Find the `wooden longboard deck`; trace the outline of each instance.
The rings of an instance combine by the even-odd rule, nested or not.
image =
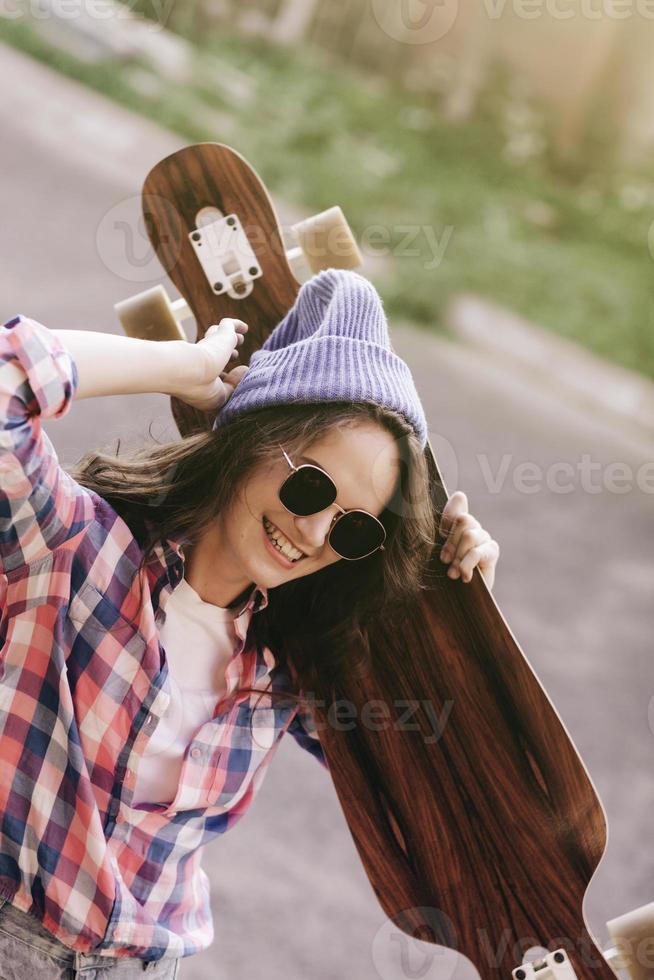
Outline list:
[[[606,820],[600,800],[568,734],[477,570],[469,584],[447,578],[437,541],[431,561],[431,588],[411,607],[404,623],[388,622],[382,612],[370,635],[377,668],[374,681],[352,683],[344,695],[354,706],[356,719],[372,699],[387,703],[397,723],[383,726],[358,725],[355,734],[326,727],[320,734],[336,790],[368,877],[387,915],[407,934],[455,949],[473,961],[482,978],[509,978],[528,947],[565,948],[579,978],[606,980],[615,976],[587,931],[582,912],[584,894],[606,846]],[[158,163],[145,180],[143,206],[150,239],[168,275],[191,308],[198,325],[197,339],[224,316],[238,317],[250,325],[239,359],[244,364],[295,302],[299,287],[285,259],[274,208],[257,174],[238,153],[223,145],[207,143],[185,148]],[[187,237],[202,207],[238,214],[243,226],[256,230],[251,241],[263,273],[249,297],[239,300],[213,295]],[[172,398],[173,414],[182,435],[210,427],[216,413],[201,413]],[[366,762],[355,781],[348,781],[341,765],[344,742],[355,738]],[[440,514],[448,495],[429,444],[425,451],[430,469],[433,504]],[[417,763],[428,767],[429,778],[416,778]],[[390,827],[396,845],[390,854],[386,833]]]
[[[197,323],[197,340],[201,339],[208,328],[225,316],[247,321],[249,329],[242,346],[238,363],[247,364],[252,352],[261,346],[270,332],[293,305],[299,288],[286,259],[277,216],[267,191],[254,171],[238,153],[220,144],[205,143],[185,148],[164,159],[150,171],[143,186],[143,213],[151,242],[170,279],[188,303]],[[196,226],[196,215],[205,207],[217,207],[225,216],[237,212],[252,242],[262,273],[249,297],[236,301],[227,295],[215,296],[206,279],[187,235]],[[173,398],[172,410],[181,435],[210,428],[216,413],[203,413]]]

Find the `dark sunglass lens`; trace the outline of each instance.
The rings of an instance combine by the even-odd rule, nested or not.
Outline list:
[[[337,495],[336,488],[330,478],[315,467],[309,466],[303,466],[291,474],[282,486],[279,493],[280,500],[291,512],[299,516],[305,516],[320,512],[332,504]]]
[[[377,549],[383,543],[385,536],[384,529],[375,518],[362,512],[352,511],[341,516],[335,524],[330,535],[330,544],[342,557],[352,559],[363,557]]]

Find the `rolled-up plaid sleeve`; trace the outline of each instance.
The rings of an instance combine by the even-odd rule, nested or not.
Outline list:
[[[287,730],[301,747],[312,755],[328,770],[330,770],[321,745],[312,714],[306,702],[302,701]]]
[[[55,449],[42,427],[42,420],[60,418],[69,411],[79,382],[77,366],[56,335],[38,321],[19,315],[0,326],[0,570],[7,573],[23,565],[38,561],[61,544],[85,528],[93,518],[94,508],[91,495],[61,468]]]

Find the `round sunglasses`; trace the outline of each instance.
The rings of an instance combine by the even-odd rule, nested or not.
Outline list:
[[[318,513],[333,504],[337,495],[337,489],[332,479],[322,468],[308,463],[295,466],[281,445],[283,455],[292,471],[282,484],[278,492],[280,501],[287,511],[296,516],[306,516]],[[383,543],[386,537],[386,530],[380,521],[373,515],[362,509],[345,510],[337,505],[341,512],[335,519],[328,534],[328,543],[335,553],[347,560],[358,560],[368,556],[379,549],[384,550]]]

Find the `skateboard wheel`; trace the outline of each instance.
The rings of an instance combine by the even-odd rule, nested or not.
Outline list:
[[[158,285],[115,304],[114,308],[126,335],[137,338],[152,340],[189,340],[180,324],[178,319],[191,314],[186,303],[183,299],[172,303],[162,285]]]
[[[336,206],[295,224],[292,228],[296,235],[300,247],[309,267],[314,274],[328,268],[354,269],[362,265],[362,257],[353,234],[340,207]]]
[[[615,957],[621,970],[625,971],[630,980],[649,980],[654,974],[654,902],[617,917],[607,922],[607,927],[614,945]]]

